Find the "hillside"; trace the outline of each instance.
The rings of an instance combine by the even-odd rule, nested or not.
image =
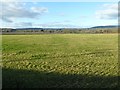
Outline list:
[[[119,26],[115,25],[109,25],[107,26],[95,26],[90,28],[117,28]]]

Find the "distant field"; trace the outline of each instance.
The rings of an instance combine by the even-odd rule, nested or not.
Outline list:
[[[31,88],[57,87],[61,87],[68,88],[75,87],[92,88],[97,87],[95,88],[102,87],[109,87],[109,88],[118,86],[118,35],[116,34],[47,34],[45,35],[3,35],[2,38],[3,39],[2,44],[2,49],[3,71],[3,88],[11,88],[9,87],[18,88],[28,88],[33,87]]]

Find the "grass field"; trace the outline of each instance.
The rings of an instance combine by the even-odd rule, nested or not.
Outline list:
[[[3,73],[3,88],[11,88],[9,87],[18,88],[31,88],[29,87],[35,88],[54,87],[61,88],[59,87],[69,88],[74,87],[79,88],[77,87],[90,88],[107,87],[109,88],[118,86],[118,35],[116,34],[50,34],[46,35],[3,35],[2,38],[2,51]]]

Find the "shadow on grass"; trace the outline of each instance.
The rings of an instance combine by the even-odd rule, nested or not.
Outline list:
[[[5,88],[117,88],[119,86],[118,83],[118,77],[114,77],[113,75],[113,77],[109,76],[106,77],[102,76],[93,76],[87,75],[67,74],[68,75],[52,72],[41,72],[29,70],[23,70],[7,69],[3,68],[2,71],[2,86],[3,90]]]

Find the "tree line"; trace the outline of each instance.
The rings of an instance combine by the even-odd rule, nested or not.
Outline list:
[[[118,28],[85,28],[79,29],[73,28],[75,29],[71,28],[73,29],[67,28],[66,28],[58,29],[60,28],[56,29],[51,29],[53,28],[49,29],[43,29],[45,28],[36,29],[19,29],[5,28],[1,28],[0,31],[4,34],[15,33],[13,34],[17,33],[15,34],[20,33],[28,34],[26,33],[31,34],[50,34],[54,33],[52,34],[56,33],[55,34],[59,33],[64,34],[71,33],[75,34],[73,33],[78,34],[82,34],[87,33],[90,34],[88,33],[93,34],[97,34],[101,33],[99,34],[110,33],[118,33]]]

